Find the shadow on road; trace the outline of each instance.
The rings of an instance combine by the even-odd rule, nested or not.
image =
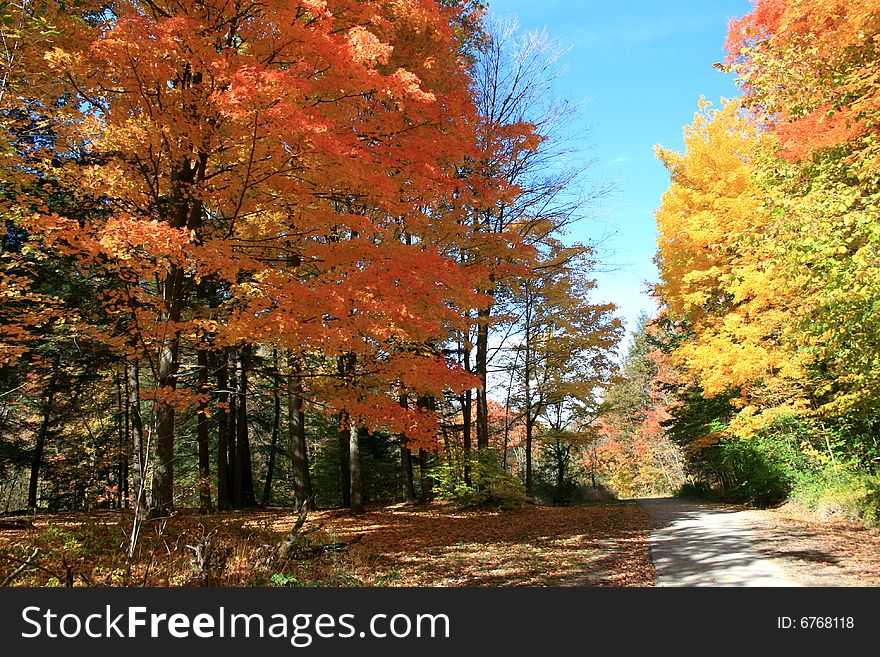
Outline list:
[[[650,516],[654,530],[651,537],[651,553],[657,573],[656,586],[799,586],[802,585],[785,574],[779,564],[772,561],[757,548],[755,538],[743,518],[743,512],[735,507],[714,507],[686,500],[672,498],[638,500]]]

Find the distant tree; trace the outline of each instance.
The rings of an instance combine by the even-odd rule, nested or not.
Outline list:
[[[479,291],[487,301],[477,309],[473,331],[461,341],[464,365],[475,373],[481,384],[476,393],[476,441],[479,448],[489,445],[488,376],[491,361],[499,352],[498,346],[490,346],[490,333],[495,329],[500,342],[506,333],[504,300],[507,288],[536,263],[536,251],[559,238],[569,225],[594,211],[595,204],[610,188],[586,181],[587,164],[571,165],[577,135],[572,121],[581,108],[554,93],[554,85],[561,72],[560,59],[565,51],[544,31],[524,31],[515,18],[502,18],[489,14],[484,26],[486,37],[477,45],[474,89],[480,120],[478,157],[468,174],[472,184],[491,185],[517,191],[512,195],[499,195],[494,203],[477,203],[471,208],[475,248],[464,251],[465,262],[485,268],[489,274]],[[469,448],[469,432],[472,400],[469,392],[463,397],[466,453]],[[489,234],[500,238],[494,250],[484,242]]]
[[[671,439],[668,423],[678,408],[679,399],[670,386],[670,359],[654,336],[658,329],[655,321],[643,313],[639,318],[629,346],[612,385],[607,390],[595,425],[598,433],[595,450],[590,452],[586,461],[589,468],[598,474],[604,483],[618,494],[624,496],[638,496],[675,493],[685,480],[685,458],[680,446]]]
[[[611,368],[610,354],[620,336],[621,324],[613,315],[614,306],[610,304],[594,304],[587,298],[596,283],[587,278],[591,265],[588,251],[582,247],[558,247],[547,256],[535,277],[523,279],[512,293],[512,302],[521,315],[519,341],[510,347],[507,366],[511,368],[511,403],[521,417],[525,432],[525,484],[527,495],[533,495],[533,447],[542,417],[559,436],[576,422],[572,414],[589,415],[598,404],[598,396],[610,380]]]

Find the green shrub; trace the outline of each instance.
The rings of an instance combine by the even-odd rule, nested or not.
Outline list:
[[[591,502],[609,501],[618,499],[615,492],[598,482],[595,486],[574,480],[567,480],[561,490],[555,483],[551,483],[545,480],[537,480],[535,487],[534,500],[540,504],[552,504],[559,499],[571,504],[581,504]]]
[[[434,484],[434,493],[439,499],[455,500],[464,499],[474,494],[475,489],[472,480],[470,484],[465,482],[460,465],[447,458],[437,460],[430,473]]]
[[[711,486],[707,483],[702,481],[689,481],[682,484],[676,494],[679,497],[702,498],[706,498],[711,496],[712,490]]]
[[[861,522],[870,528],[880,526],[880,477],[860,470],[856,465],[837,462],[832,462],[819,469],[804,473],[798,478],[791,497],[807,508],[814,509],[823,515]]]
[[[432,468],[432,477],[435,483],[435,492],[439,498],[456,500],[467,506],[488,507],[498,507],[504,509],[516,508],[526,502],[525,491],[520,481],[503,468],[501,454],[492,448],[480,450],[471,456],[470,462],[471,484],[465,482],[459,468],[450,462],[445,460]]]
[[[496,506],[505,509],[516,508],[526,502],[526,495],[521,481],[503,468],[501,453],[492,449],[482,449],[478,454],[472,466],[472,474],[475,491],[475,500],[479,505]]]
[[[854,428],[845,426],[830,427],[792,416],[779,419],[750,438],[728,437],[700,451],[697,472],[702,477],[684,486],[678,494],[705,497],[714,497],[766,507],[791,499],[823,514],[862,522],[868,526],[880,526],[880,476],[865,471],[864,464],[874,453],[863,446],[869,441]]]
[[[731,499],[759,506],[770,506],[785,501],[792,488],[795,475],[790,463],[786,459],[786,450],[779,449],[778,445],[759,436],[751,439],[730,438],[721,442],[719,461],[725,476],[724,494]]]
[[[715,496],[732,501],[742,502],[757,506],[770,506],[786,501],[802,473],[815,469],[815,463],[804,449],[814,438],[814,427],[794,416],[782,417],[749,438],[730,436],[700,451],[700,468],[697,472],[704,477],[693,482],[682,494],[695,494],[699,496]],[[708,473],[714,475],[715,481],[709,481]]]
[[[607,501],[619,499],[615,492],[600,483],[595,486],[582,484],[578,484],[571,490],[569,498],[573,504],[592,502],[602,502]]]
[[[863,499],[863,504],[861,516],[866,526],[875,528],[880,526],[880,477],[873,475],[865,477],[865,495]]]

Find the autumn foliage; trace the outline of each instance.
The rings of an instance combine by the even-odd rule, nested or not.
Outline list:
[[[620,497],[652,497],[677,493],[685,479],[683,451],[671,439],[667,426],[671,417],[671,412],[678,402],[670,387],[677,376],[671,357],[657,338],[658,328],[646,316],[642,316],[614,381],[605,394],[597,424],[594,445],[580,456],[583,466]]]
[[[51,497],[61,508],[133,505],[140,516],[165,517],[180,499],[197,499],[201,511],[252,506],[258,502],[254,463],[264,480],[262,504],[270,503],[280,461],[290,466],[292,502],[306,508],[333,499],[359,513],[375,481],[363,468],[395,448],[404,499],[415,500],[414,471],[423,501],[434,495],[431,468],[446,458],[470,486],[471,430],[478,450],[505,449],[489,416],[488,336],[506,321],[499,300],[535,277],[562,233],[553,198],[564,186],[545,190],[539,207],[526,187],[531,160],[548,141],[523,105],[497,116],[483,103],[476,71],[500,36],[488,33],[481,2],[402,0],[390,3],[343,0],[247,3],[138,1],[114,2],[3,4],[4,63],[0,157],[3,220],[0,368],[4,435],[19,435],[9,442],[10,464],[29,464],[27,507],[46,503],[48,482],[77,481],[68,499],[53,490]],[[567,312],[580,313],[585,340],[596,353],[612,348],[618,326],[610,317],[614,307],[578,298]],[[314,459],[338,459],[332,490],[317,491],[310,479],[325,475]],[[602,380],[604,364],[598,360],[584,381]]]
[[[852,481],[878,453],[873,435],[878,422],[877,315],[877,132],[878,86],[876,58],[880,5],[829,0],[758,0],[751,14],[729,24],[727,69],[736,74],[743,96],[712,109],[704,102],[692,125],[685,129],[685,153],[658,152],[670,172],[671,184],[656,215],[660,234],[657,262],[662,276],[657,292],[664,307],[668,349],[686,379],[678,386],[683,403],[674,422],[686,440],[737,461],[732,446],[739,440],[753,440],[743,449],[779,466],[782,490],[795,490],[822,468],[844,468]],[[866,506],[875,505],[868,494],[860,494]]]

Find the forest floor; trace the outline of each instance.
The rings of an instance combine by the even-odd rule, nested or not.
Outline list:
[[[196,547],[210,543],[215,562],[224,564],[214,569],[212,583],[224,586],[600,586],[652,586],[654,575],[648,548],[650,525],[646,513],[634,502],[603,502],[571,507],[526,506],[512,511],[463,510],[449,504],[399,505],[374,508],[357,518],[338,510],[311,512],[303,528],[305,554],[311,547],[360,540],[340,551],[287,561],[282,568],[266,557],[291,529],[297,516],[289,510],[273,509],[223,513],[206,516],[183,512],[164,522],[145,523],[134,560],[126,562],[126,548],[132,516],[116,512],[37,515],[32,527],[0,529],[0,582],[9,576],[39,548],[32,566],[21,571],[6,585],[59,586],[70,580],[76,586],[192,586],[203,582],[203,572],[191,564]]]

